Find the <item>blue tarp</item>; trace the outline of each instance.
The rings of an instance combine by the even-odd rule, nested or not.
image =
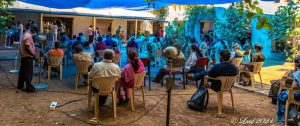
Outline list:
[[[32,4],[48,7],[52,8],[65,9],[73,8],[77,7],[92,8],[98,9],[103,8],[109,8],[114,7],[131,9],[134,10],[134,9],[139,10],[145,10],[150,9],[152,8],[148,8],[148,4],[147,0],[20,0],[20,1]],[[154,5],[154,9],[158,8],[172,4],[220,4],[236,2],[243,1],[241,0],[155,0]]]

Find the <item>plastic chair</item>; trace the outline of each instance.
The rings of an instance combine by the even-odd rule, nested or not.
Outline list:
[[[151,79],[150,72],[151,68],[150,63],[150,59],[148,58],[141,58],[139,59],[143,62],[144,66],[145,67],[149,67],[147,69],[148,71],[147,72],[149,80],[148,78],[149,87],[149,90],[151,90]],[[144,80],[144,87],[146,84],[146,83]],[[145,80],[147,79],[143,79]]]
[[[116,77],[103,77],[99,78],[92,78],[92,84],[88,86],[88,109],[90,110],[91,103],[92,87],[93,84],[93,87],[99,90],[97,95],[96,93],[95,96],[94,104],[95,110],[95,116],[97,120],[98,123],[99,119],[99,95],[104,96],[111,94],[112,96],[112,103],[113,109],[114,111],[113,116],[116,117],[117,105],[117,100],[115,88],[116,87],[116,83],[118,80],[118,78]]]
[[[134,86],[135,87],[131,88],[128,89],[130,93],[131,99],[130,98],[131,104],[131,110],[134,111],[135,111],[135,102],[134,97],[135,91],[136,89],[140,89],[142,90],[142,94],[144,107],[145,107],[144,90],[143,83],[145,75],[146,75],[147,71],[146,71],[139,73],[135,75]]]
[[[63,56],[49,56],[48,63],[49,61],[48,66],[48,80],[50,80],[51,76],[51,69],[52,67],[56,68],[59,67],[60,75],[60,80],[62,80],[62,64]]]
[[[236,67],[239,67],[243,58],[234,58],[232,62]]]
[[[298,105],[297,106],[295,109],[297,112],[300,104],[300,102],[295,100],[294,95],[295,92],[300,92],[300,90],[290,89],[288,89],[288,98],[286,102],[285,115],[285,126],[288,126],[288,116],[289,108],[290,104]]]
[[[87,75],[88,73],[88,69],[91,65],[92,63],[89,61],[85,60],[81,60],[79,61],[75,61],[75,63],[77,70],[75,77],[75,90],[77,90],[77,88],[80,82],[81,75]],[[87,82],[89,83],[88,80]]]
[[[175,67],[180,68],[178,67],[182,68],[180,70],[180,71],[172,71],[171,74],[173,77],[173,79],[175,79],[175,75],[178,75],[179,74],[183,76],[183,88],[185,89],[186,80],[185,73],[184,71],[181,71],[183,67],[184,69],[185,65],[185,59],[183,58],[179,58],[177,59],[173,59],[172,64],[173,69]],[[169,70],[167,71],[165,72],[169,74],[170,74],[170,70]],[[161,86],[163,86],[163,81],[161,81]],[[169,63],[168,64],[169,66]]]
[[[209,59],[206,57],[200,57],[197,62],[195,66],[200,67],[204,67],[204,70],[207,70],[209,66],[208,63],[209,65]],[[187,74],[194,73],[198,73],[202,71],[196,71],[194,72],[185,72],[185,76],[187,76]],[[197,88],[198,86],[198,81],[196,80],[195,82],[197,83],[195,84]],[[187,78],[185,81],[186,85],[187,83]]]
[[[261,73],[260,72],[264,62],[251,62],[251,65],[253,65],[253,71],[249,71],[241,69],[240,68],[239,73],[238,80],[240,80],[240,74],[243,72],[248,73],[250,74],[251,82],[251,84],[254,92],[254,82],[255,82],[254,78],[254,74],[258,74],[260,78],[261,85],[261,89],[263,85],[262,86],[262,82]]]
[[[234,112],[234,105],[232,91],[232,87],[234,83],[237,76],[221,76],[216,78],[212,78],[207,76],[205,76],[204,81],[204,85],[208,86],[208,79],[213,80],[217,80],[221,81],[222,87],[221,85],[221,90],[217,92],[218,108],[218,114],[222,114],[222,110],[223,94],[225,92],[229,92],[231,96],[232,104],[233,114]]]

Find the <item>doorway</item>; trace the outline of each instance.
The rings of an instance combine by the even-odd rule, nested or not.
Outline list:
[[[43,23],[44,33],[50,33],[51,29],[50,30],[51,24],[52,22],[56,22],[59,28],[61,25],[61,24],[65,25],[66,30],[65,28],[66,35],[70,38],[72,37],[73,33],[73,18],[56,17],[55,17],[43,17],[44,21],[43,19]],[[60,34],[58,34],[58,39],[60,39]],[[60,33],[59,30],[58,32]]]

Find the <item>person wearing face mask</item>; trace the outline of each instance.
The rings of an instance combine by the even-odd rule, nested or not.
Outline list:
[[[221,62],[212,67],[209,71],[207,71],[200,73],[195,74],[190,77],[190,79],[197,80],[201,80],[200,86],[203,86],[204,84],[204,77],[207,76],[214,78],[216,78],[220,76],[236,76],[238,73],[238,68],[233,64],[230,61],[231,54],[229,50],[225,49],[220,52],[220,60]],[[208,79],[209,82],[211,82],[211,86],[210,84],[211,89],[215,91],[216,92],[220,91],[221,87],[221,82],[218,80],[212,80]]]
[[[38,30],[37,26],[35,25],[31,25],[30,28],[30,30],[25,32],[22,38],[22,41],[20,46],[20,50],[21,64],[18,79],[18,84],[17,88],[21,90],[23,90],[30,93],[34,93],[37,91],[31,83],[33,75],[33,60],[36,60],[34,61],[39,62],[39,60],[35,53],[35,49],[34,42],[32,37]],[[26,83],[26,88],[24,88],[24,83]]]

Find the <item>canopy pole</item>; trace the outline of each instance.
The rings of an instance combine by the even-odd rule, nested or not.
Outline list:
[[[43,13],[41,13],[40,16],[40,33],[43,33],[44,29],[43,31]]]
[[[136,18],[135,23],[135,36],[137,39],[137,31],[138,27],[137,29],[138,25],[138,22]]]

